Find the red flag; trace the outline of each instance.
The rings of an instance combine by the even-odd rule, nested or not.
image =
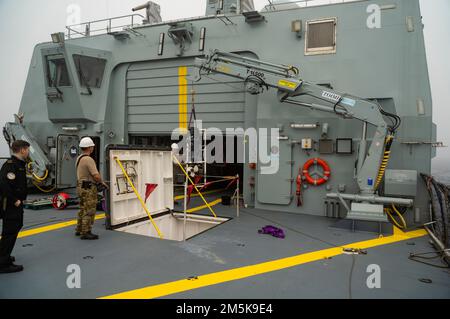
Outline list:
[[[145,202],[146,203],[149,197],[154,191],[157,188],[158,184],[146,184]]]

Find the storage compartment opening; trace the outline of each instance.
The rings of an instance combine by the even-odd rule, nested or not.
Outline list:
[[[221,161],[219,162],[208,163],[206,166],[207,176],[214,176],[233,177],[239,174],[240,180],[240,189],[243,190],[244,170],[244,164],[243,154],[240,154],[242,151],[238,145],[243,143],[243,136],[223,136],[222,146],[223,144],[223,158],[214,152],[213,155]],[[210,185],[214,188],[223,189],[227,187],[230,182],[226,182]],[[233,188],[228,190],[233,192],[236,187],[234,183]],[[208,181],[213,181],[221,178],[212,178]],[[215,138],[208,142],[208,144],[214,141]]]
[[[240,189],[243,190],[244,172],[244,161],[239,154],[239,149],[238,145],[243,143],[243,136],[238,136],[224,135],[222,143],[223,149],[223,157],[216,157],[221,160],[220,163],[215,162],[206,164],[206,170],[204,168],[205,163],[193,163],[192,166],[195,166],[198,171],[197,175],[204,175],[205,170],[206,172],[206,183],[212,182],[207,187],[204,191],[222,190],[226,189],[230,181],[225,181],[217,183],[213,181],[220,180],[219,176],[228,177],[233,177],[239,174],[240,180]],[[172,144],[178,142],[171,139],[171,135],[129,135],[130,143],[143,147],[161,147],[170,148]],[[175,195],[183,195],[183,185],[185,180],[185,176],[181,169],[174,163],[174,182],[177,186],[175,188]],[[227,191],[233,192],[236,186],[234,183]],[[202,179],[198,182],[200,187],[204,185],[205,179]],[[215,137],[208,139],[207,144],[212,143]],[[213,175],[215,178],[208,178]],[[212,155],[216,156],[215,151]]]
[[[140,146],[111,145],[107,147],[108,171],[108,177],[112,183],[107,196],[107,229],[150,237],[160,238],[158,232],[149,218],[149,214],[165,240],[183,241],[200,234],[229,220],[225,218],[191,214],[186,215],[186,222],[182,212],[174,212],[174,192],[172,152],[164,148]]]
[[[184,213],[175,213],[167,212],[153,218],[153,219],[163,236],[163,240],[184,241]],[[216,217],[188,214],[186,220],[186,241],[196,236],[222,224],[230,220],[227,218]],[[115,231],[125,232],[127,233],[149,237],[158,238],[160,237],[149,219],[137,223],[117,228]]]

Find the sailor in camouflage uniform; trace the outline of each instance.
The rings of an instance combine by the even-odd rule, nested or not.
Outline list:
[[[81,240],[94,240],[100,238],[91,232],[94,223],[98,200],[98,195],[97,184],[103,184],[107,189],[107,185],[102,180],[95,163],[94,159],[90,156],[94,150],[95,145],[91,138],[88,137],[81,139],[80,146],[82,153],[78,158],[76,163],[77,169],[77,192],[80,199],[80,211],[78,216],[76,232],[76,236],[81,236]]]

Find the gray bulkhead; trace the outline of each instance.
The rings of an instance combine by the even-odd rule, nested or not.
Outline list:
[[[273,89],[256,97],[245,93],[243,83],[223,76],[211,76],[193,85],[189,79],[198,71],[192,67],[194,58],[204,54],[199,49],[199,36],[201,28],[206,28],[205,53],[210,49],[246,54],[267,61],[298,66],[302,78],[311,82],[330,85],[337,90],[366,98],[378,99],[385,109],[401,116],[403,121],[395,142],[389,168],[430,173],[434,149],[428,144],[404,144],[414,142],[432,142],[435,137],[435,128],[432,122],[432,105],[420,11],[418,0],[382,0],[354,2],[278,11],[261,12],[266,21],[247,23],[243,15],[230,15],[226,18],[206,17],[188,21],[193,27],[193,42],[187,43],[182,57],[178,56],[179,49],[167,35],[170,26],[163,24],[134,28],[139,34],[130,34],[129,38],[118,40],[110,34],[67,40],[64,46],[48,43],[36,45],[20,109],[25,115],[25,123],[33,133],[44,150],[51,152],[46,145],[46,137],[69,133],[62,127],[79,127],[78,136],[100,136],[102,151],[107,144],[129,144],[129,134],[146,135],[169,135],[180,123],[180,67],[187,66],[187,111],[190,112],[192,88],[196,91],[195,100],[198,118],[203,120],[203,127],[231,128],[236,127],[281,128],[281,134],[290,138],[286,141],[280,141],[280,171],[274,175],[261,175],[244,164],[244,197],[247,204],[259,208],[324,216],[325,193],[344,189],[349,194],[357,191],[354,175],[357,146],[362,134],[362,123],[356,120],[344,120],[332,115],[279,103]],[[305,25],[308,20],[336,18],[336,53],[305,56]],[[327,139],[352,138],[354,153],[347,155],[334,153],[323,155],[314,150],[307,152],[289,142],[307,137],[317,141],[322,138],[322,129],[300,130],[289,127],[292,123],[329,125]],[[331,165],[332,179],[324,186],[303,188],[304,206],[297,207],[295,197],[295,179],[299,170],[307,160],[314,157],[321,157]],[[49,54],[63,54],[66,59],[71,86],[59,88],[63,93],[63,101],[48,102],[46,95],[45,58]],[[73,58],[74,54],[92,56],[107,60],[101,87],[92,89],[92,96],[80,84]],[[366,23],[368,17],[367,6],[372,3],[383,5],[395,5],[393,9],[382,10],[382,28],[369,30]],[[420,181],[417,191],[416,207],[420,209],[420,220],[427,220],[427,192]],[[291,30],[291,21],[302,20],[303,32],[301,37]],[[158,55],[160,33],[166,33],[162,55]],[[414,210],[407,214],[408,222],[419,221]],[[408,30],[407,17],[412,17],[414,31]],[[104,151],[100,155],[100,168],[105,170]],[[251,186],[248,182],[252,176],[256,176],[256,186]],[[375,133],[370,128],[368,138]]]

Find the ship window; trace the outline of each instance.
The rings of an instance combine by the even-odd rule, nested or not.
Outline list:
[[[98,58],[86,56],[77,55],[73,55],[74,62],[77,72],[80,83],[82,87],[96,88],[100,88],[102,81],[106,63],[105,59]]]
[[[331,19],[316,20],[307,22],[305,47],[305,55],[326,54],[331,54],[336,53],[336,28],[337,18],[329,18]]]
[[[63,55],[51,55],[46,57],[47,65],[47,83],[49,87],[64,87],[71,86],[67,67],[65,59]]]

